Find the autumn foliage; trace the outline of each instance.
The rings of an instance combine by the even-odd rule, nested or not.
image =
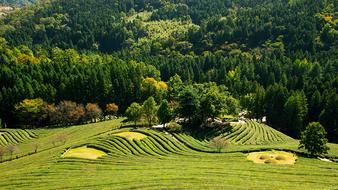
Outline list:
[[[85,108],[86,114],[86,119],[92,121],[90,122],[95,122],[95,119],[102,117],[102,111],[100,107],[96,104],[92,103],[88,103]]]
[[[109,114],[113,115],[117,113],[119,109],[118,105],[114,103],[109,103],[111,104],[107,104],[106,107],[106,112]]]
[[[21,124],[27,127],[40,126],[65,126],[69,125],[85,123],[89,121],[93,123],[97,119],[102,117],[102,110],[97,104],[93,103],[88,103],[85,107],[81,104],[76,103],[71,101],[60,101],[58,105],[53,104],[49,104],[38,97],[38,99],[26,99],[16,105],[16,114],[18,118],[20,118]]]

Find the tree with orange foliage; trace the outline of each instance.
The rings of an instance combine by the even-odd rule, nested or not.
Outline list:
[[[88,103],[85,108],[86,110],[86,119],[92,121],[90,122],[95,122],[98,117],[99,119],[102,115],[102,111],[100,107],[96,104],[92,103]]]
[[[74,102],[68,101],[62,101],[58,104],[57,108],[61,116],[61,121],[64,125],[75,124],[81,123],[85,115],[85,109],[82,104],[79,104],[79,105]]]
[[[59,110],[58,111],[58,107],[53,104],[48,104],[46,102],[42,108],[41,113],[41,117],[40,119],[43,125],[54,125],[59,123],[62,117],[62,116]]]
[[[109,103],[111,104],[107,104],[106,107],[106,112],[109,116],[109,117],[111,120],[110,115],[114,115],[118,112],[119,108],[117,104],[113,103]]]

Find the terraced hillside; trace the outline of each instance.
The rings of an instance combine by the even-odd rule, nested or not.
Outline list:
[[[147,129],[141,129],[129,131],[128,129],[124,129],[122,132],[120,131],[107,134],[102,137],[98,138],[91,142],[86,144],[86,146],[102,150],[107,153],[111,156],[129,156],[133,155],[138,156],[159,156],[157,157],[166,156],[172,154],[181,155],[187,152],[191,151],[191,149],[173,137],[168,134]],[[139,136],[140,134],[144,136],[142,139],[132,138],[131,136]],[[123,133],[129,133],[130,136],[125,136],[119,135]]]
[[[326,162],[315,159],[306,158],[299,156],[295,166],[259,165],[247,160],[247,154],[242,152],[252,146],[286,148],[286,144],[291,149],[297,149],[298,143],[294,140],[287,142],[265,145],[236,145],[223,153],[212,153],[214,149],[210,148],[207,140],[199,140],[188,134],[170,134],[164,131],[158,131],[147,129],[134,129],[128,128],[118,129],[121,124],[121,120],[79,126],[75,126],[61,129],[50,129],[45,134],[31,140],[47,145],[39,149],[38,153],[29,155],[15,160],[0,163],[0,189],[131,189],[243,189],[243,183],[246,189],[334,189],[338,186],[338,164]],[[106,153],[96,159],[76,157],[64,157],[65,150],[76,149],[81,146],[81,150],[74,151],[78,156],[81,151],[92,150],[99,150]],[[68,135],[69,139],[63,144],[51,146],[50,138],[61,134]],[[338,146],[331,144],[330,155],[338,155]],[[24,143],[18,145],[21,150],[31,152],[29,148],[24,148]]]
[[[285,142],[292,140],[292,138],[268,126],[267,125],[258,123],[253,121],[248,120],[243,124],[239,124],[233,125],[233,126],[232,130],[228,133],[223,135],[227,140],[234,144],[249,145],[254,145],[269,144]]]
[[[86,146],[96,148],[108,153],[112,156],[126,156],[130,155],[143,156],[165,156],[171,154],[178,154],[178,155],[193,151],[204,152],[218,152],[215,148],[211,147],[208,139],[199,140],[188,134],[184,133],[176,133],[170,134],[166,132],[160,132],[148,129],[139,129],[135,130],[125,129],[120,129],[103,135],[89,143],[85,144]],[[234,125],[232,129],[229,133],[223,134],[224,137],[229,140],[232,145],[269,145],[292,141],[293,139],[277,131],[266,125],[251,121],[246,121],[245,124]]]
[[[23,142],[24,142],[33,138],[36,138],[37,136],[35,133],[28,130],[14,129],[8,129],[4,130],[0,130],[0,145],[16,144]]]

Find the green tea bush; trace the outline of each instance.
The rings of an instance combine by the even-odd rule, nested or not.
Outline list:
[[[175,122],[171,122],[167,125],[166,125],[165,129],[169,132],[181,132],[182,130],[182,126],[179,124]]]

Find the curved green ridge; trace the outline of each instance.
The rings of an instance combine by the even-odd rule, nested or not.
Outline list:
[[[32,139],[37,137],[37,135],[33,132],[28,130],[16,129],[3,129],[1,130],[0,131],[0,146],[5,146],[9,144],[16,144],[24,142]]]

